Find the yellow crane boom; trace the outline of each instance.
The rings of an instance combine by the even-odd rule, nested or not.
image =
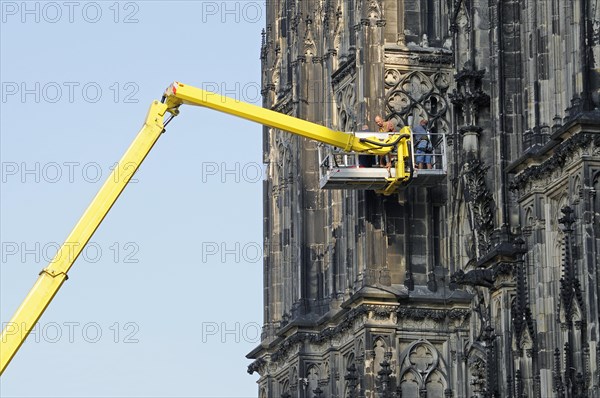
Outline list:
[[[390,133],[389,137],[382,141],[376,138],[358,138],[352,133],[335,131],[320,125],[176,82],[167,88],[161,101],[154,101],[151,105],[142,128],[113,171],[90,204],[48,266],[41,271],[36,282],[0,335],[0,375],[2,374],[68,276],[68,272],[133,175],[131,165],[137,170],[164,130],[165,125],[175,116],[179,114],[179,107],[183,104],[202,106],[243,118],[274,128],[286,131],[340,148],[344,150],[379,155],[384,155],[397,149],[398,157],[395,178],[387,178],[387,186],[382,193],[389,194],[411,178],[405,166],[409,155],[410,129],[406,127],[398,133]]]

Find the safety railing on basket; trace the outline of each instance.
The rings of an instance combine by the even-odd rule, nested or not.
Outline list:
[[[321,188],[346,189],[383,189],[388,182],[388,178],[396,178],[397,151],[393,151],[384,156],[359,153],[351,153],[323,144],[318,144],[319,179]],[[414,135],[411,140],[409,158],[405,165],[405,169],[408,173],[411,168],[410,184],[414,186],[431,186],[438,185],[446,175],[447,164],[446,151],[446,138],[444,133],[430,133],[422,136]],[[384,140],[389,133],[360,132],[355,135]],[[419,145],[423,150],[417,148],[418,144],[415,139],[423,141],[423,136],[428,137]],[[430,143],[429,151],[424,144],[426,140]]]
[[[414,169],[420,172],[426,172],[426,170],[446,170],[446,135],[442,133],[427,133],[429,134],[419,137],[413,136],[413,143],[411,156]]]

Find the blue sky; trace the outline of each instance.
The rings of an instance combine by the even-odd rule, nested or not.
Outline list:
[[[74,265],[68,280],[0,380],[1,397],[106,397],[115,396],[256,397],[256,375],[247,375],[245,355],[259,343],[262,320],[262,134],[261,126],[202,108],[186,107],[168,128],[91,241],[92,245]],[[56,251],[140,128],[152,99],[159,99],[165,87],[174,80],[204,88],[215,89],[249,102],[260,103],[260,33],[265,21],[265,1],[247,1],[21,2],[1,1],[0,76],[2,95],[0,105],[1,207],[0,322],[7,322],[51,257]]]

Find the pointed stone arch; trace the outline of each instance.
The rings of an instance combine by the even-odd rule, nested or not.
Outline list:
[[[289,380],[285,379],[287,380],[282,381],[280,385],[281,398],[282,397],[289,397],[290,395],[290,385]]]
[[[487,366],[486,355],[484,349],[480,343],[476,342],[468,346],[467,355],[468,379],[470,380],[468,388],[469,390],[467,395],[469,397],[484,393],[486,385],[486,374]]]
[[[572,309],[572,321],[575,325],[580,324],[581,324],[581,322],[585,320],[584,309],[581,301],[580,301],[577,296],[576,298],[573,302]]]
[[[355,83],[353,79],[347,82],[335,91],[335,103],[337,110],[335,119],[337,126],[340,131],[356,131],[357,129],[356,120],[357,122],[356,112],[357,96],[356,98]]]
[[[555,228],[562,234],[562,230],[558,226],[558,221],[562,216],[561,209],[568,205],[568,192],[564,189],[560,194],[556,196],[554,200],[552,200],[552,210],[553,216],[551,220],[551,225]]]
[[[416,371],[412,369],[407,369],[400,375],[399,382],[399,386],[402,392],[402,396],[413,397],[419,397],[419,390],[422,383],[422,378],[420,374]]]
[[[532,228],[534,225],[535,220],[534,218],[533,207],[532,205],[527,207],[524,210],[524,226],[527,227]]]
[[[531,350],[533,349],[534,341],[529,330],[529,328],[524,328],[521,339],[521,345],[520,349],[524,351],[522,352],[526,355],[527,355],[529,350],[529,357],[531,354]]]
[[[448,385],[447,366],[442,356],[433,344],[424,338],[413,342],[406,347],[399,357],[400,370],[398,384],[402,391],[403,395],[412,397],[415,391],[428,391],[427,397],[434,398],[443,398]]]
[[[495,330],[502,330],[502,304],[500,299],[498,299],[494,301],[493,314],[493,326]]]
[[[297,368],[298,367],[294,366],[290,369],[290,379],[292,383],[293,384],[297,383],[298,379],[298,373]]]
[[[436,397],[443,398],[444,396],[444,392],[448,389],[448,384],[445,376],[438,370],[434,370],[428,377],[425,382],[425,389],[427,392],[427,397],[438,398]]]
[[[356,350],[356,354],[357,356],[361,356],[364,355],[364,342],[363,338],[359,338],[357,342]]]
[[[355,361],[355,357],[354,352],[350,352],[345,359],[344,363],[345,367],[344,381],[343,398],[352,398],[356,397],[357,388],[360,384],[359,375]]]

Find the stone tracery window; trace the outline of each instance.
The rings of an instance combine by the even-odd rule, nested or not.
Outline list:
[[[427,119],[430,127],[438,133],[449,133],[448,111],[449,107],[446,98],[446,94],[450,84],[450,74],[440,71],[433,72],[411,71],[406,71],[395,68],[387,68],[385,72],[386,108],[387,117],[394,120],[396,126],[406,126],[409,122],[409,116],[414,118],[413,125],[421,119]]]
[[[439,352],[431,343],[426,340],[418,340],[409,345],[400,356],[400,361],[401,367],[399,381],[399,385],[402,391],[402,396],[411,397],[419,397],[419,391],[427,391],[427,398],[444,398],[444,393],[448,385],[446,367]]]

